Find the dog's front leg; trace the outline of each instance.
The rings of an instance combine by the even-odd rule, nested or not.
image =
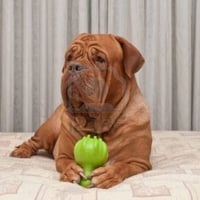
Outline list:
[[[39,149],[44,149],[48,151],[51,154],[53,150],[55,144],[60,132],[61,122],[60,118],[64,109],[63,105],[60,105],[55,111],[49,118],[49,119],[44,122],[38,129],[35,133],[29,140],[24,142],[20,145],[15,148],[10,154],[10,156],[22,158],[28,158],[35,154],[36,154]]]
[[[85,176],[83,174],[83,170],[80,166],[76,164],[74,160],[68,159],[65,157],[61,157],[56,160],[56,167],[58,172],[60,172],[60,180],[62,181],[75,183],[79,183],[81,178],[81,177]]]
[[[91,187],[104,188],[109,188],[114,186],[120,183],[125,179],[131,175],[129,174],[134,175],[143,172],[144,170],[142,166],[137,165],[137,163],[119,162],[115,163],[111,164],[113,165],[109,165],[102,167],[98,168],[95,170],[93,172],[91,176],[92,178],[92,183]]]
[[[60,135],[59,136],[54,149],[54,152],[53,152],[56,163],[56,168],[59,173],[60,171],[60,180],[63,181],[77,183],[81,182],[80,181],[81,177],[84,177],[83,169],[78,165],[75,163],[73,152],[74,146],[77,140],[77,138],[73,137],[77,135],[72,135],[68,133],[67,132],[66,128],[65,130],[62,130]]]

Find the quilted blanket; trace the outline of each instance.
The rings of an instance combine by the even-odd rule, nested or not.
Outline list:
[[[150,171],[133,176],[127,179],[122,183],[110,189],[100,189],[94,188],[90,189],[86,189],[76,184],[61,182],[59,180],[59,174],[56,172],[54,160],[43,151],[39,152],[38,155],[34,156],[29,159],[21,159],[9,157],[10,151],[17,145],[31,136],[34,133],[0,133],[0,200],[85,200],[143,200],[172,200],[176,199],[185,200],[200,200],[200,132],[162,131],[153,131],[153,142],[151,158],[153,169]]]

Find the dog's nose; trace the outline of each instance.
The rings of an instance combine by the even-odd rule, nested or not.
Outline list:
[[[71,63],[68,68],[69,71],[73,73],[79,72],[83,70],[84,68],[84,66],[79,63]]]

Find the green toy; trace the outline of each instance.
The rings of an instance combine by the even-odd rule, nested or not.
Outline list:
[[[75,161],[82,167],[84,171],[84,175],[87,177],[91,175],[92,171],[98,167],[99,167],[105,164],[108,159],[108,149],[106,144],[102,139],[95,136],[93,137],[89,135],[88,135],[76,142],[74,149],[74,153]],[[86,187],[90,185],[91,184],[91,180],[82,178],[80,182],[80,185],[84,187]]]

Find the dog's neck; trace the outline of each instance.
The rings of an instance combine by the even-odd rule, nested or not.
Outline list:
[[[69,112],[68,114],[70,118],[71,118],[73,122],[73,126],[81,132],[90,133],[97,134],[95,135],[100,135],[104,133],[109,131],[118,118],[121,114],[128,103],[130,96],[130,88],[131,90],[130,84],[128,84],[125,90],[124,95],[118,103],[113,107],[111,105],[107,104],[106,103],[97,108],[98,107],[92,109],[92,107],[87,109],[87,112],[70,114]]]

